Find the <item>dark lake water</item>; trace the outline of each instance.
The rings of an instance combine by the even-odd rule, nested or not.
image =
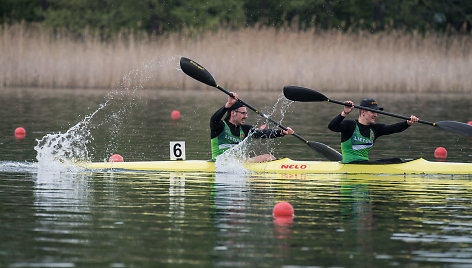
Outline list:
[[[470,267],[472,263],[472,177],[466,176],[297,175],[273,174],[133,172],[96,172],[64,167],[63,159],[102,161],[117,152],[127,161],[150,160],[169,160],[169,141],[186,141],[186,159],[210,159],[209,126],[210,115],[225,103],[227,97],[215,88],[205,91],[141,90],[90,90],[4,89],[0,91],[1,131],[0,150],[0,267],[383,267]],[[274,93],[258,92],[238,92],[242,99],[294,130],[309,141],[318,141],[340,150],[339,135],[328,130],[326,125],[343,107],[332,103],[288,103],[279,92]],[[423,158],[434,161],[433,150],[440,146],[448,149],[448,161],[472,162],[472,139],[456,135],[430,126],[417,124],[402,133],[380,138],[372,152],[372,158]],[[389,112],[405,115],[415,114],[422,119],[433,122],[445,120],[467,122],[472,120],[469,95],[426,94],[324,93],[340,101],[351,99],[358,103],[363,97],[374,97]],[[293,136],[269,141],[252,141],[250,149],[255,152],[272,152],[278,157],[288,157],[299,160],[325,160]],[[272,213],[273,206],[280,201],[291,202],[296,216],[289,219],[273,218]],[[250,111],[248,122],[258,126],[266,122]],[[26,128],[26,138],[18,139],[13,135],[15,128],[20,126]],[[380,115],[377,122],[392,123],[399,120]],[[181,120],[171,120],[172,109],[181,111]]]

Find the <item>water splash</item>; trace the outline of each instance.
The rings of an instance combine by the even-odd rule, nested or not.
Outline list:
[[[41,140],[37,140],[37,144],[34,149],[37,151],[38,168],[41,169],[49,170],[74,167],[77,162],[89,161],[89,155],[87,145],[93,138],[90,134],[90,127],[89,127],[91,120],[96,114],[107,106],[110,100],[106,100],[97,110],[72,127],[64,133],[54,133],[45,135]]]
[[[294,103],[293,101],[289,100],[284,97],[280,97],[280,99],[279,97],[274,105],[273,104],[272,110],[268,116],[275,120],[277,120],[281,123],[283,120],[285,116],[285,114],[288,110],[292,103]]]
[[[247,148],[249,144],[248,139],[250,138],[246,138],[240,143],[232,147],[226,151],[222,154],[216,157],[215,167],[215,171],[221,173],[244,174],[252,173],[244,167],[244,163],[249,159],[247,152]]]
[[[252,139],[251,144],[248,148],[248,151],[251,157],[262,154],[269,154],[276,155],[276,147],[283,141],[277,138],[275,139]],[[266,114],[269,118],[282,124],[285,114],[288,110],[290,106],[293,102],[289,100],[284,97],[280,97],[272,107],[272,110]],[[265,121],[261,124],[265,124],[265,128],[277,128],[279,127],[270,122],[266,118]]]
[[[105,97],[105,101],[94,111],[64,133],[54,133],[45,135],[42,139],[37,140],[37,145],[34,147],[37,152],[38,168],[43,169],[55,170],[62,169],[77,169],[77,162],[85,162],[90,161],[93,157],[94,147],[91,143],[95,140],[90,131],[105,124],[111,124],[111,127],[107,128],[110,132],[107,138],[108,144],[105,151],[109,155],[117,149],[117,143],[114,137],[118,137],[123,124],[129,113],[128,111],[136,105],[136,92],[144,87],[145,82],[152,78],[156,67],[168,66],[170,63],[175,62],[177,57],[171,57],[173,58],[161,61],[155,60],[133,69],[123,76],[118,88],[112,91]],[[92,124],[92,120],[96,117],[99,112],[103,112],[106,108],[111,112],[100,121]],[[124,103],[126,105],[119,105],[117,109],[111,104]]]

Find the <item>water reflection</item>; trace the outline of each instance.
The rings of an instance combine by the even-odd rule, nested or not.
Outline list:
[[[220,252],[227,251],[232,252],[234,248],[244,248],[244,245],[237,242],[238,233],[243,231],[247,232],[247,230],[239,230],[243,226],[240,224],[249,220],[246,217],[249,204],[248,195],[249,197],[249,191],[245,175],[228,173],[215,173],[214,178],[212,201],[215,210],[214,221],[216,229],[216,244],[214,249]],[[231,262],[237,260],[225,260],[226,264],[231,265]]]
[[[89,241],[84,233],[80,231],[90,218],[90,208],[87,197],[89,194],[86,177],[70,176],[66,173],[56,172],[38,172],[35,165],[25,163],[11,164],[7,166],[16,166],[16,171],[12,174],[2,173],[2,178],[10,177],[20,170],[24,171],[23,180],[32,182],[31,187],[21,184],[15,189],[8,189],[13,192],[17,191],[24,193],[31,190],[31,202],[18,203],[17,208],[14,213],[17,213],[17,217],[21,217],[21,222],[16,222],[14,228],[8,228],[12,222],[9,218],[2,217],[3,226],[11,230],[11,234],[15,237],[9,246],[15,252],[5,259],[11,261],[9,266],[14,267],[74,267],[74,262],[54,258],[60,250],[65,254],[74,254],[76,247],[88,244]],[[1,240],[5,241],[9,234],[5,234]],[[2,164],[1,168],[5,173],[6,165]]]
[[[256,265],[261,258],[260,254],[281,258],[288,256],[289,240],[292,230],[293,218],[277,219],[272,218],[272,209],[278,198],[277,189],[273,188],[271,177],[262,176],[254,174],[244,174],[216,173],[213,187],[215,212],[214,223],[216,228],[214,252],[217,257],[216,266],[248,266]]]
[[[341,179],[340,196],[340,214],[341,224],[338,230],[343,238],[343,248],[351,251],[354,266],[364,266],[368,267],[373,265],[370,258],[360,257],[363,256],[372,256],[375,252],[375,229],[374,200],[370,191],[368,184],[360,182],[347,176]]]

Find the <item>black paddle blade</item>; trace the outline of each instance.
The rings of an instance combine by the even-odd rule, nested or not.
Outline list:
[[[313,102],[328,101],[329,99],[324,95],[314,90],[306,88],[295,86],[285,86],[283,89],[284,96],[288,99],[293,101],[306,102]]]
[[[216,88],[217,84],[212,76],[204,67],[192,60],[184,57],[181,57],[180,62],[180,66],[183,72],[189,76],[203,83]]]
[[[342,159],[342,155],[338,152],[332,148],[322,143],[316,142],[308,142],[307,144],[313,149],[321,154],[329,160],[332,161],[341,161]]]
[[[465,136],[472,136],[472,125],[469,125],[461,122],[453,121],[439,121],[441,122],[436,122],[435,125],[436,126],[441,129],[451,132],[459,134]]]

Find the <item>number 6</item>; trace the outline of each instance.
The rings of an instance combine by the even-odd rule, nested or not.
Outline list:
[[[170,142],[170,159],[173,160],[185,160],[185,141],[174,141]]]

